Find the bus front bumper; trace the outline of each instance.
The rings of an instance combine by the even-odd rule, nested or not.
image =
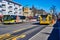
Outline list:
[[[40,24],[50,24],[52,22],[45,21],[41,21]]]

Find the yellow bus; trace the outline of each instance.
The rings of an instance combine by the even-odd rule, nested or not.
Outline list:
[[[4,15],[3,18],[3,24],[14,23],[18,23],[22,22],[23,19],[25,19],[25,16],[13,15]]]
[[[4,24],[11,23],[15,23],[16,19],[15,21],[16,18],[14,18],[10,15],[4,15],[3,18],[3,22]]]
[[[40,19],[39,22],[40,20],[40,24],[50,24],[52,20],[52,15],[48,15],[50,14],[46,15],[40,15]]]

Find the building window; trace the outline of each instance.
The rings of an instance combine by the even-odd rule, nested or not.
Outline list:
[[[13,9],[17,9],[19,8],[15,8]]]
[[[12,14],[12,11],[9,11],[8,14]]]
[[[13,11],[8,11],[11,12]]]
[[[2,10],[0,10],[0,13],[2,13]]]
[[[3,9],[2,9],[2,11],[7,11]]]
[[[8,12],[9,14],[13,12]]]
[[[6,13],[6,11],[2,11],[2,14],[5,15]]]
[[[0,5],[0,8],[2,8],[2,5]]]
[[[6,8],[6,6],[2,6],[2,8]]]
[[[2,9],[3,16],[5,13],[6,15],[6,10]]]
[[[17,12],[14,12],[14,14],[17,14]]]
[[[14,8],[14,9],[16,12],[18,8]]]
[[[12,8],[12,6],[7,7],[10,8]]]
[[[12,3],[8,2],[9,5],[12,5]]]
[[[21,9],[18,10],[21,11]]]
[[[2,4],[2,8],[5,8],[6,7],[5,4]]]
[[[2,4],[2,6],[5,6],[5,4]]]

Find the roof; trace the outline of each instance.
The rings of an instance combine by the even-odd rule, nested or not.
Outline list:
[[[15,2],[9,0],[5,0],[5,1],[10,2],[16,4],[20,6],[22,6],[22,5]]]

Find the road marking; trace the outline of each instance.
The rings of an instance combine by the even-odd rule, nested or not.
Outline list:
[[[19,35],[13,36],[11,37],[6,40],[12,40],[10,39],[14,40],[18,38],[23,38],[27,35],[24,34],[20,34],[22,35],[17,36]],[[32,27],[31,25],[31,27],[19,29],[20,30],[13,31],[13,33],[20,32],[20,31],[28,29]],[[38,25],[34,25],[32,26],[36,26]]]
[[[5,34],[0,35],[0,39],[2,39],[2,40],[6,38],[8,38],[12,36],[10,33],[5,33]],[[13,31],[13,33],[19,32],[19,31],[25,30],[31,28],[32,26],[29,27],[28,28],[22,28],[23,29],[15,30],[15,31]],[[20,35],[19,37],[23,38],[25,35],[23,36],[23,35]],[[13,38],[17,36],[12,37]],[[33,26],[34,26],[34,25]],[[36,25],[35,26],[36,26]]]
[[[27,28],[23,28],[18,30],[13,31],[13,33],[15,33],[26,29]]]
[[[17,36],[11,40],[17,40],[19,38],[23,38],[27,36],[23,34],[22,34],[18,36]]]
[[[22,28],[23,29],[15,30],[15,31],[13,31],[13,33],[19,32],[19,31],[25,30],[31,28],[32,26],[29,27],[28,28]],[[35,26],[37,26],[36,24]],[[33,25],[34,26],[34,25]]]
[[[7,38],[11,36],[11,34],[7,33],[6,34],[0,35],[0,39],[2,39]]]
[[[17,37],[15,36],[12,37],[5,40],[12,40],[10,39]]]
[[[19,38],[23,38],[27,36],[25,34],[21,34],[21,35],[18,36],[18,35],[12,37],[8,39],[5,40],[17,40]]]

